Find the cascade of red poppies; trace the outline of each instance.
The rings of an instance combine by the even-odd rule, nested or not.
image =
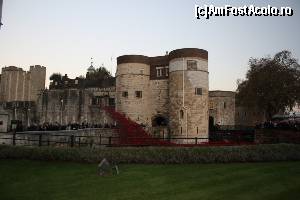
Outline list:
[[[103,109],[116,121],[118,125],[119,137],[120,138],[118,142],[116,142],[120,145],[145,146],[168,146],[173,144],[173,143],[155,138],[148,134],[140,125],[126,117],[126,116],[118,112],[113,108],[112,108],[107,107]]]
[[[105,107],[104,109],[110,116],[113,119],[117,122],[118,128],[119,129],[115,129],[119,132],[119,139],[113,143],[113,145],[120,146],[180,146],[184,147],[201,146],[221,146],[244,145],[254,144],[250,142],[241,142],[227,141],[207,142],[203,142],[195,144],[181,144],[170,142],[171,141],[162,140],[153,137],[148,133],[138,124],[125,116],[125,115],[118,112],[113,108],[109,107]]]

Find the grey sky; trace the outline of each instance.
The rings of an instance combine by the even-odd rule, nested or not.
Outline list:
[[[153,0],[149,1],[135,0],[118,1],[98,0],[4,0],[2,21],[4,25],[0,31],[0,67],[12,65],[22,67],[27,70],[30,65],[39,64],[47,67],[47,77],[54,72],[66,73],[73,77],[85,74],[92,56],[95,64],[99,66],[103,63],[110,70],[115,72],[116,62],[116,57],[125,54],[140,54],[152,56],[162,55],[166,52],[178,48],[193,47],[207,49],[209,54],[210,89],[231,90],[236,90],[236,79],[244,77],[247,70],[247,64],[250,57],[260,57],[273,54],[284,49],[290,50],[296,58],[300,58],[300,1],[295,0],[285,1],[220,1],[172,0]],[[259,6],[291,6],[294,11],[294,16],[290,17],[214,17],[208,20],[195,20],[194,15],[194,4],[202,5],[207,4],[223,6],[227,4],[235,6],[240,6],[252,4]]]

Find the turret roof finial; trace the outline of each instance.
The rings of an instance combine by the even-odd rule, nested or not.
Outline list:
[[[93,58],[91,56],[91,65],[93,68]]]
[[[91,56],[91,64],[89,68],[88,67],[88,72],[91,73],[91,72],[95,72],[95,69],[93,65],[93,59]]]

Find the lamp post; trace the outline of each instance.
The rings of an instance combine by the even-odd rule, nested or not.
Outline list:
[[[27,129],[30,125],[30,108],[28,108],[27,111]]]
[[[17,109],[15,104],[14,111],[14,117],[16,121],[17,119]]]
[[[0,0],[0,28],[1,30],[1,25],[3,25],[1,21],[2,17],[2,12],[3,0]]]
[[[64,102],[62,98],[61,100],[61,115],[60,120],[61,118],[60,122],[61,120],[60,124],[62,125],[63,121],[62,117],[63,119],[63,102]]]

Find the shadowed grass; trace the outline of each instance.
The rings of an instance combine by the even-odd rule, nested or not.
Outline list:
[[[232,199],[256,199],[300,199],[300,162],[255,163],[233,164],[211,164],[177,165],[119,165],[121,174],[117,176],[101,177],[96,174],[97,168],[97,164],[84,164],[61,162],[54,162],[18,160],[0,160],[0,199],[44,199],[42,200],[53,199],[57,200],[64,199],[173,199]]]

